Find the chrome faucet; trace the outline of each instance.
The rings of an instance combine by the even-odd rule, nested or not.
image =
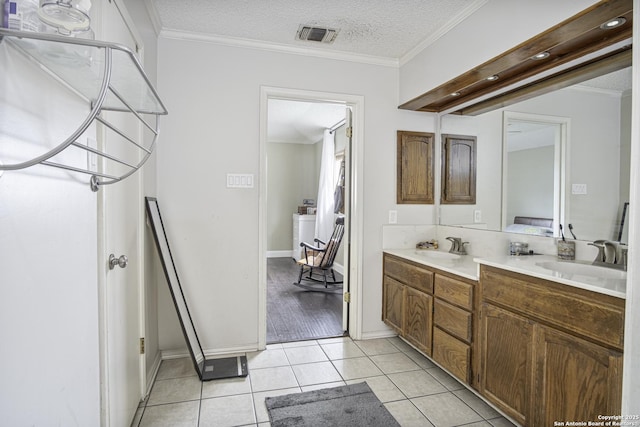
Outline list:
[[[465,247],[463,246],[469,242],[463,242],[461,238],[453,237],[446,237],[447,240],[451,241],[451,247],[449,251],[451,253],[461,255],[466,255],[467,253]]]
[[[616,247],[614,243],[606,240],[597,240],[593,242],[587,244],[594,246],[598,249],[598,253],[596,257],[593,262],[595,264],[599,263],[612,264],[616,264]]]

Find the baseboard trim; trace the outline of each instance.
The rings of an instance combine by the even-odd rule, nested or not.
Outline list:
[[[286,251],[267,251],[266,255],[268,259],[269,258],[294,258],[293,253],[293,251],[288,251],[284,250]],[[334,263],[333,268],[334,270],[344,276],[344,266],[340,264],[336,263]]]
[[[344,266],[340,264],[334,263],[332,268],[338,273],[344,276]]]
[[[204,349],[203,351],[206,357],[231,357],[239,355],[244,355],[249,352],[257,351],[258,347],[256,342],[255,346],[248,345],[250,346],[233,347],[221,349]],[[180,349],[162,350],[161,353],[161,359],[164,360],[179,359],[177,358],[191,357],[187,348]]]
[[[388,331],[378,331],[363,333],[361,339],[362,340],[378,339],[385,338],[389,338],[399,336],[394,332],[390,330]]]
[[[144,397],[145,401],[149,395],[157,377],[162,360],[162,355],[160,351],[157,351],[151,369],[151,373],[147,375],[147,381],[145,393]]]
[[[291,250],[281,250],[279,251],[267,251],[266,255],[268,259],[269,258],[276,258],[287,257],[292,258],[293,256],[293,251]]]

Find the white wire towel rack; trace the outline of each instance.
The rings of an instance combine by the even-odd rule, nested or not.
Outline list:
[[[47,151],[32,158],[12,163],[0,158],[0,170],[18,170],[40,164],[90,175],[91,190],[97,191],[101,185],[116,183],[130,176],[143,166],[153,152],[159,135],[159,115],[166,115],[167,111],[155,89],[149,80],[133,51],[122,45],[107,42],[72,38],[42,33],[14,31],[0,28],[0,45],[4,43],[34,61],[48,74],[73,92],[87,103],[89,111],[86,117],[66,139],[57,145],[49,143]],[[130,145],[129,150],[136,152],[133,162],[129,157],[121,158],[102,149],[79,142],[78,138],[96,121],[103,125],[108,132],[113,132]],[[52,158],[70,147],[85,150],[103,159],[103,165],[112,163],[118,168],[80,166],[57,161]],[[105,115],[106,110],[132,115],[150,132],[151,137],[144,141],[141,133],[132,136],[109,121]],[[110,169],[118,169],[116,174],[111,173]]]

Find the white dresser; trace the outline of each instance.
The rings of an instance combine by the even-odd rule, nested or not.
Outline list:
[[[292,252],[292,256],[297,259],[302,258],[300,244],[302,241],[311,244],[315,243],[313,242],[315,231],[315,225],[316,215],[307,215],[293,214],[293,239],[292,244],[293,248]]]

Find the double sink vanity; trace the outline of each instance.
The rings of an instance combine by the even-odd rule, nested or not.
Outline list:
[[[382,320],[401,337],[517,423],[524,426],[603,425],[621,414],[626,272],[612,267],[619,259],[626,266],[626,253],[621,243],[612,253],[612,242],[595,240],[604,237],[628,243],[628,220],[625,216],[629,205],[631,94],[627,89],[615,97],[588,88],[601,88],[600,75],[630,76],[633,3],[629,0],[603,0],[511,49],[399,106],[399,108],[438,114],[435,134],[398,131],[397,204],[434,205],[424,208],[427,225],[383,225],[383,284]],[[510,244],[530,244],[545,256],[527,253],[511,257]],[[451,240],[453,254],[439,248],[434,239],[416,249],[416,239],[433,238]],[[439,145],[440,170],[434,170],[435,149]],[[462,239],[469,240],[470,254],[466,255]],[[565,240],[563,223],[573,239]],[[581,260],[567,262],[554,255]],[[577,60],[570,68],[556,67]],[[594,259],[609,266],[591,265]]]
[[[620,270],[596,266],[577,261],[561,261],[556,256],[536,255],[481,257],[470,255],[459,255],[433,249],[385,249],[383,256],[383,292],[382,319],[402,338],[518,423],[522,425],[540,426],[569,421],[599,422],[599,416],[619,415],[621,410],[623,339],[626,273]]]

